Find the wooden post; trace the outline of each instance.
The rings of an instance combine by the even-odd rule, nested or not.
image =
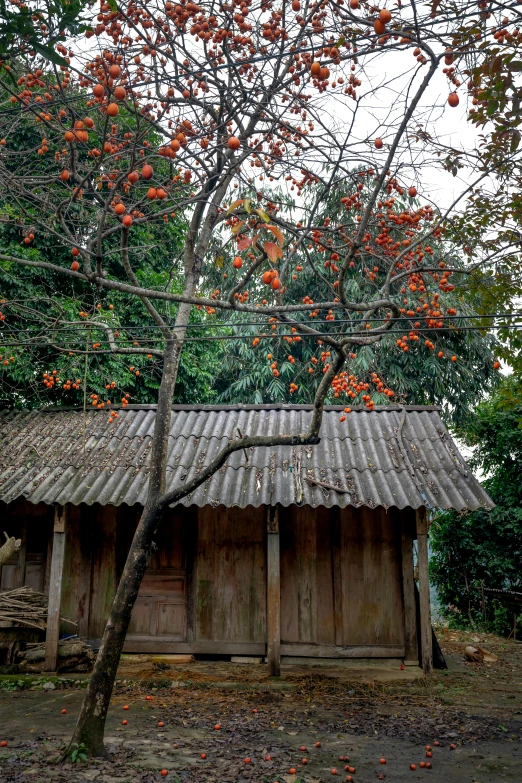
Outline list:
[[[413,554],[413,532],[410,519],[405,516],[405,512],[402,512],[401,528],[402,574],[404,617],[405,659],[405,665],[418,665],[418,648],[416,614]]]
[[[270,676],[280,676],[280,670],[280,549],[278,507],[267,507],[267,658]]]
[[[25,586],[26,572],[27,539],[27,519],[25,516],[22,520],[20,532],[21,545],[18,551],[18,587]]]
[[[56,671],[57,667],[61,600],[63,570],[65,549],[65,539],[66,507],[55,505],[52,557],[49,590],[48,615],[47,619],[46,642],[45,671]]]
[[[426,509],[422,507],[416,511],[416,519],[418,554],[418,566],[420,609],[420,630],[422,665],[423,671],[425,676],[431,675],[433,670],[432,636],[430,606],[430,594],[428,564],[428,529]]]

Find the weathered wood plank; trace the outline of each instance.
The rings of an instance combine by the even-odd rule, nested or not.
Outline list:
[[[45,670],[55,672],[57,668],[59,635],[60,627],[60,616],[63,570],[65,550],[65,531],[67,511],[67,506],[61,507],[57,505],[55,509],[52,556],[46,637]]]
[[[404,511],[400,513],[401,531],[401,552],[402,582],[404,617],[405,659],[408,663],[418,663],[418,648],[416,614],[413,554],[413,539],[412,521],[407,513]]]
[[[267,507],[267,643],[267,658],[270,676],[280,676],[280,625],[281,621],[280,614],[280,545],[279,522],[279,507]]]
[[[281,644],[281,656],[299,656],[317,658],[400,658],[404,657],[404,645],[350,645],[346,646],[328,645],[300,644]]]
[[[330,519],[332,510],[325,507],[320,507],[315,510],[315,575],[316,581],[314,613],[315,617],[316,637],[314,641],[321,644],[335,644],[335,623],[332,560],[331,525]]]
[[[418,556],[419,589],[420,605],[420,633],[422,666],[425,676],[431,675],[433,670],[433,661],[429,582],[428,561],[428,527],[426,509],[422,507],[416,511],[416,521]]]
[[[89,613],[91,590],[92,547],[91,526],[87,517],[88,512],[84,506],[73,506],[68,507],[67,530],[67,536],[65,552],[63,580],[62,615],[77,622],[76,632],[82,637],[86,636],[89,631]],[[70,625],[66,630],[70,632]]]
[[[186,639],[188,643],[193,642],[196,638],[196,614],[197,584],[196,580],[197,568],[198,528],[198,509],[195,505],[183,511],[184,519],[184,560],[186,571]]]
[[[361,538],[363,530],[361,510],[349,507],[340,510],[340,532],[342,557],[341,568],[341,582],[343,614],[342,639],[343,646],[363,643],[368,641],[368,636],[364,629],[365,618],[363,613],[364,605],[364,585],[363,550]]]
[[[250,642],[201,641],[189,642],[177,642],[160,637],[150,638],[145,638],[134,635],[128,635],[125,642],[124,653],[181,653],[204,654],[235,655],[250,655],[254,656],[265,655],[266,651],[266,643]]]
[[[215,526],[214,549],[215,547],[214,560],[215,565],[214,572],[214,615],[213,619],[214,639],[226,641],[234,641],[238,623],[237,613],[238,609],[236,571],[237,565],[235,561],[237,554],[233,545],[234,537],[234,526],[239,524],[234,512],[238,509],[230,509],[220,506],[213,511],[216,517]]]
[[[281,640],[290,643],[299,641],[298,614],[297,610],[298,602],[298,576],[299,572],[297,560],[297,535],[291,506],[287,508],[281,508],[279,517],[280,537],[281,609]]]
[[[343,601],[342,578],[342,560],[340,518],[340,510],[337,506],[330,510],[330,523],[331,555],[333,606],[334,638],[335,645],[341,646],[343,643]]]
[[[215,638],[213,626],[214,606],[214,538],[215,514],[211,506],[197,509],[198,521],[198,532],[196,570],[196,640],[201,642]]]
[[[27,540],[28,534],[28,530],[27,517],[23,517],[21,521],[19,537],[21,540],[21,544],[18,553],[18,588],[26,584],[26,564],[28,548],[28,544]]]
[[[89,613],[89,636],[96,638],[102,636],[116,590],[116,581],[117,517],[119,509],[113,506],[82,508],[82,524],[90,524],[92,528],[93,551],[92,558],[92,572]],[[126,507],[121,507],[124,514]]]
[[[316,511],[308,507],[302,507],[292,512],[292,521],[296,528],[298,563],[298,625],[299,630],[298,637],[298,642],[315,642],[317,638],[316,610],[317,604],[316,545]]]

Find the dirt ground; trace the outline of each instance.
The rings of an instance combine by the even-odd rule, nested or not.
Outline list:
[[[106,742],[112,760],[60,762],[72,732],[86,683],[73,675],[47,681],[41,678],[0,677],[0,740],[9,743],[0,749],[0,783],[58,781],[73,783],[150,783],[164,779],[173,783],[319,783],[337,779],[363,783],[371,781],[432,781],[436,783],[496,783],[522,780],[522,644],[489,636],[445,632],[439,637],[450,668],[427,681],[408,668],[402,672],[398,661],[386,665],[284,666],[281,678],[270,680],[265,666],[210,662],[172,665],[133,657],[123,661],[107,722]],[[479,644],[500,657],[496,664],[470,664],[463,659],[462,651],[466,644]]]

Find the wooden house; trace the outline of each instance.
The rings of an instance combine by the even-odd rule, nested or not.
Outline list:
[[[280,658],[397,658],[418,663],[421,649],[424,669],[430,671],[431,633],[427,568],[427,510],[491,508],[492,503],[466,465],[435,408],[412,407],[357,408],[340,423],[341,407],[326,408],[319,445],[237,451],[212,478],[167,513],[139,594],[125,646],[127,652],[268,656],[272,672],[278,672]],[[79,636],[100,639],[146,493],[149,457],[155,418],[154,406],[130,406],[111,424],[106,411],[69,409],[0,412],[0,529],[23,539],[17,559],[1,567],[0,589],[26,584],[49,593],[48,653],[51,669],[60,613],[76,621]],[[173,406],[167,475],[168,487],[184,482],[200,470],[230,440],[249,434],[294,433],[306,430],[312,407],[295,405],[249,406]],[[420,622],[415,621],[414,541],[418,555]]]

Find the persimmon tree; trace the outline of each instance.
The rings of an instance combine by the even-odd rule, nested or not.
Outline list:
[[[500,255],[505,264],[517,251],[511,237],[501,236],[493,250],[484,242],[454,258],[458,215],[468,197],[498,174],[495,160],[485,170],[470,153],[456,194],[437,203],[426,183],[438,162],[445,172],[456,155],[438,136],[436,117],[456,110],[461,96],[477,93],[470,71],[490,58],[491,36],[506,13],[506,4],[444,3],[379,8],[359,0],[275,3],[270,0],[131,2],[116,8],[103,1],[83,39],[55,47],[68,63],[45,68],[30,56],[1,66],[0,179],[3,194],[2,223],[19,232],[20,249],[4,248],[0,260],[13,276],[20,267],[83,286],[77,297],[91,298],[74,313],[66,308],[48,317],[38,308],[38,333],[6,342],[8,364],[42,341],[73,360],[93,350],[127,358],[135,373],[134,356],[152,358],[161,369],[147,498],[115,597],[73,739],[94,754],[104,754],[103,733],[111,692],[133,607],[164,510],[194,490],[224,464],[232,452],[251,447],[318,443],[325,399],[330,395],[347,406],[338,418],[342,427],[354,402],[373,410],[376,393],[393,402],[396,391],[370,366],[355,374],[356,354],[393,335],[393,350],[406,357],[421,349],[455,365],[460,357],[445,350],[446,331],[459,316],[459,291],[468,290],[470,277]],[[232,439],[194,478],[179,486],[167,486],[165,465],[171,408],[182,350],[190,350],[189,322],[195,308],[214,330],[228,316],[260,321],[259,333],[248,338],[266,356],[273,378],[281,377],[281,364],[269,347],[275,337],[288,346],[287,363],[298,365],[297,349],[305,340],[315,347],[306,373],[317,376],[310,427],[306,432]],[[139,266],[143,248],[134,238],[145,225],[167,229],[181,214],[186,222],[182,253],[173,259],[168,280],[150,281]],[[133,299],[153,329],[147,341],[123,339],[101,301],[113,293]],[[49,371],[44,378],[46,388],[86,395],[88,377],[60,377]],[[85,337],[87,347],[63,344],[60,335],[73,328]],[[56,260],[43,259],[33,248],[42,238],[57,249]],[[335,192],[339,200],[332,215],[323,215],[322,204]],[[98,394],[92,404],[109,409],[109,425],[119,412]],[[8,324],[14,305],[5,299],[2,316]],[[290,393],[308,380],[306,375],[289,383]],[[510,36],[512,48],[518,47],[518,32]]]

